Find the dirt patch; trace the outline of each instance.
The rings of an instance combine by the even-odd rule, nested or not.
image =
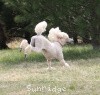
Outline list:
[[[11,38],[9,42],[7,43],[8,47],[14,49],[15,48],[19,48],[20,44],[23,39],[24,38],[17,37],[13,37],[15,38]]]

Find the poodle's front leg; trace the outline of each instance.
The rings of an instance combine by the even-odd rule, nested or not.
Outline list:
[[[70,67],[68,63],[66,63],[64,59],[60,60],[60,62],[66,67]]]
[[[55,70],[55,68],[53,67],[51,67],[51,60],[47,60],[48,67],[47,70],[52,70],[50,69]]]
[[[46,69],[51,69],[52,68],[51,65],[51,60],[47,60],[48,68]]]

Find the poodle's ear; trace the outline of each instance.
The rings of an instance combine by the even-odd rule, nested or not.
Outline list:
[[[41,21],[43,22],[38,23],[35,28],[35,31],[37,35],[41,35],[42,33],[46,31],[47,23],[46,21]]]
[[[61,39],[60,37],[59,41],[62,45],[66,44],[69,40],[69,37],[67,33],[63,32],[61,32]]]
[[[59,32],[56,36],[56,41],[58,42],[62,45],[67,44],[65,43],[69,41],[69,37],[67,33],[63,32]]]

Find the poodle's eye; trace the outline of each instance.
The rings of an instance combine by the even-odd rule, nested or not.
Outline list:
[[[62,37],[58,37],[58,39],[62,39]]]

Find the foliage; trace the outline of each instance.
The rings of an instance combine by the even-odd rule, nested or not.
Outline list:
[[[74,37],[76,35],[80,36],[84,38],[90,39],[91,38],[93,39],[92,44],[100,46],[100,32],[99,34],[100,28],[100,20],[99,22],[100,16],[100,0],[64,0],[3,0],[4,2],[4,7],[5,5],[8,9],[10,8],[13,12],[15,14],[13,18],[13,20],[17,23],[16,25],[22,29],[29,31],[33,34],[34,28],[37,23],[41,21],[46,20],[48,23],[48,31],[51,27],[55,27],[59,26],[62,31],[67,32],[70,36]],[[8,19],[9,18],[5,18],[7,22]]]

